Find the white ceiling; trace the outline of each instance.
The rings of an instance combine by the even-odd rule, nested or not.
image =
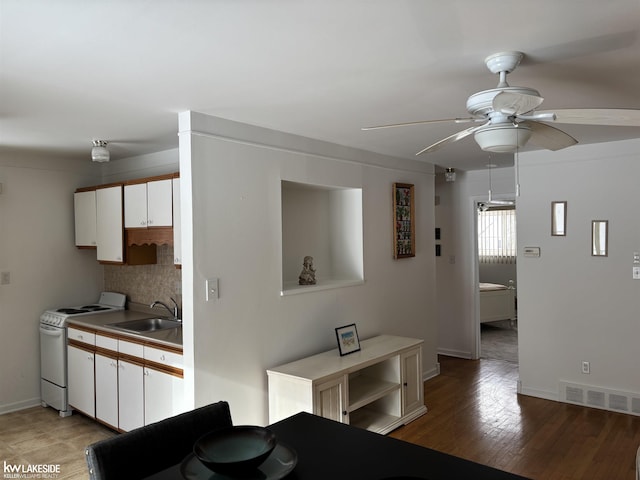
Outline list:
[[[546,98],[542,108],[640,108],[640,0],[619,0],[323,0],[0,0],[0,153],[34,150],[71,158],[88,158],[92,139],[107,139],[114,159],[177,147],[177,112],[195,110],[225,118],[400,157],[413,158],[416,151],[466,126],[442,124],[363,132],[361,126],[439,118],[466,117],[465,103],[469,94],[497,86],[497,79],[484,65],[484,57],[495,52],[518,49],[527,55],[509,79],[510,84],[535,88]],[[489,156],[469,137],[435,153],[418,157],[434,164],[465,169],[484,168],[487,163],[509,164],[512,156]],[[558,126],[584,143],[640,137],[640,127]]]

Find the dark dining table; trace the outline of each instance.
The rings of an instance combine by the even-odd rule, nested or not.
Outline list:
[[[526,478],[511,473],[403,441],[307,413],[300,413],[268,426],[278,439],[294,449],[297,455],[297,465],[284,479],[288,480],[441,480],[448,479],[499,480],[513,480]],[[167,480],[184,478],[180,472],[180,464],[151,476],[146,480]]]

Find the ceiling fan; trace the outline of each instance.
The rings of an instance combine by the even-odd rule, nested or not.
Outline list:
[[[542,104],[543,100],[538,91],[528,87],[512,87],[507,82],[507,74],[513,72],[523,58],[524,53],[512,51],[496,53],[485,58],[486,67],[494,74],[499,74],[499,82],[496,88],[481,91],[470,96],[465,106],[471,117],[420,121],[365,127],[361,130],[372,130],[435,123],[480,123],[453,134],[419,151],[416,155],[433,152],[449,144],[463,139],[473,134],[475,140],[482,150],[503,153],[511,153],[524,146],[529,140],[540,147],[554,151],[574,145],[579,142],[571,136],[547,123],[619,126],[640,126],[640,110],[630,109],[563,109],[543,111],[535,110]]]

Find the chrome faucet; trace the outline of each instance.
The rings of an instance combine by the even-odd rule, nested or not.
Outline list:
[[[174,308],[172,309],[166,304],[164,302],[156,300],[150,306],[150,308],[154,308],[156,305],[160,305],[164,307],[167,311],[171,313],[173,318],[171,319],[178,321],[182,321],[179,317],[179,308],[177,303],[175,299],[171,298],[170,298],[174,305]]]

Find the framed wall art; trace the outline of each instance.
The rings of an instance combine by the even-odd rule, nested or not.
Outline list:
[[[355,323],[345,326],[339,327],[335,329],[339,350],[341,356],[360,351],[360,344]]]
[[[415,257],[415,207],[414,184],[393,183],[393,215],[394,259],[411,257]]]

